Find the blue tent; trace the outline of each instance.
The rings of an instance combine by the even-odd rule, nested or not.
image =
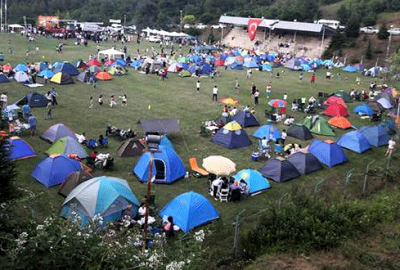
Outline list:
[[[329,167],[333,167],[334,166],[348,161],[348,160],[343,150],[337,143],[331,142],[331,143],[319,140],[314,140],[309,147],[308,151],[314,155],[319,161]]]
[[[35,66],[38,66],[39,70],[39,71],[43,71],[47,69],[48,69],[48,65],[44,62],[40,62]]]
[[[340,136],[336,142],[336,143],[342,147],[358,153],[362,153],[372,148],[366,137],[360,132],[358,131],[352,131]]]
[[[69,154],[73,154],[78,156],[80,158],[87,158],[88,156],[86,150],[83,145],[78,142],[76,138],[72,138],[68,136],[65,137],[61,138],[60,138],[56,141],[53,144],[45,153],[49,155],[56,154],[64,155],[68,156]]]
[[[40,72],[39,72],[37,76],[40,77],[45,77],[45,76],[50,79],[51,78],[56,74],[50,70],[44,70]]]
[[[75,160],[62,155],[51,155],[40,162],[36,166],[30,175],[48,188],[55,185],[61,184],[67,177],[71,172],[75,171],[82,170],[81,164]]]
[[[385,121],[380,123],[379,125],[387,129],[389,134],[392,135],[396,133],[396,125],[394,120],[393,119],[389,119]]]
[[[290,60],[285,64],[285,68],[287,68],[291,70],[301,70],[301,64],[300,60],[296,59],[292,59]]]
[[[323,66],[332,66],[335,64],[331,61],[333,60],[324,60],[322,63]]]
[[[112,64],[118,65],[123,67],[127,67],[125,66],[127,65],[125,60],[123,59],[118,59]]]
[[[355,108],[354,108],[353,112],[358,113],[363,115],[367,115],[372,116],[374,112],[369,106],[365,104],[362,104],[360,105]]]
[[[275,60],[276,55],[274,54],[268,54],[267,57],[267,61],[272,62]]]
[[[272,158],[267,161],[259,170],[260,173],[265,177],[269,179],[271,179],[277,182],[282,183],[291,179],[293,179],[301,176],[299,172],[293,164],[286,160],[281,158]]]
[[[233,178],[238,181],[242,179],[246,182],[249,192],[250,195],[256,195],[263,191],[264,191],[271,187],[267,179],[263,177],[263,175],[257,171],[255,170],[250,169],[246,169],[237,173]]]
[[[243,65],[240,65],[236,63],[235,63],[228,65],[228,69],[235,70],[243,70]]]
[[[202,64],[201,62],[200,69],[200,74],[210,74],[212,70],[211,66],[210,65],[210,64],[203,62]]]
[[[172,148],[170,149],[175,150],[173,145],[171,141],[170,141],[166,135],[165,135],[161,138],[160,145],[162,146]]]
[[[251,135],[253,136],[260,139],[263,139],[263,137],[266,137],[269,141],[270,135],[271,132],[274,140],[281,138],[281,134],[277,128],[273,125],[265,125],[263,126],[262,126],[258,129]]]
[[[312,154],[310,153],[297,152],[289,157],[287,160],[295,166],[298,171],[302,174],[308,174],[315,171],[323,169],[323,167],[319,160]]]
[[[26,72],[28,71],[28,67],[24,64],[21,63],[17,65],[13,70],[15,72],[21,71]]]
[[[243,66],[247,68],[257,68],[260,66],[252,59],[249,61],[245,60]]]
[[[132,67],[136,69],[140,68],[141,66],[141,62],[136,60],[137,61],[133,61],[130,65]]]
[[[182,161],[175,151],[169,147],[161,146],[159,148],[160,152],[156,152],[154,155],[154,160],[153,165],[152,174],[155,178],[154,183],[165,183],[169,184],[174,182],[184,177],[186,173],[186,170]],[[139,159],[134,167],[133,172],[138,179],[142,182],[147,182],[148,178],[149,165],[150,161],[150,152],[145,152]]]
[[[123,212],[126,208],[128,204],[132,205],[132,215],[136,216],[139,205],[139,202],[131,190],[126,180],[113,177],[101,176],[86,181],[80,184],[70,192],[64,202],[60,215],[66,218],[70,218],[74,220],[77,217],[71,213],[74,211],[81,217],[81,226],[86,226],[95,215],[101,215],[105,223],[115,221],[120,218]]]
[[[301,64],[301,67],[303,71],[307,71],[311,70],[311,67],[307,64]]]
[[[255,126],[259,126],[260,125],[258,120],[257,119],[254,114],[253,114],[248,111],[239,111],[239,112],[235,114],[232,118],[232,120],[237,122],[243,127]]]
[[[265,71],[272,71],[272,66],[268,64],[263,64],[262,66],[262,70]]]
[[[29,144],[22,139],[18,137],[15,136],[8,139],[7,140],[7,147],[9,148],[10,152],[10,160],[18,160],[36,156],[35,152]]]
[[[3,74],[0,74],[0,83],[8,83],[9,81],[7,77]]]
[[[378,125],[374,126],[370,126],[362,127],[360,128],[360,132],[365,136],[370,144],[376,147],[387,145],[390,139],[390,135],[388,130],[384,127],[381,125]]]
[[[186,233],[194,228],[213,221],[219,219],[219,214],[212,204],[202,195],[199,194],[192,191],[185,193],[178,196],[168,203],[159,213],[160,217],[168,216],[172,216],[175,224],[179,226],[181,230]]]
[[[357,71],[357,69],[349,65],[347,66],[343,69],[344,71],[353,73]]]
[[[66,62],[60,64],[55,67],[54,72],[55,73],[61,72],[66,73],[71,76],[75,76],[79,75],[79,71],[77,69],[73,64]]]
[[[188,70],[189,69],[189,65],[187,63],[181,62],[180,63],[179,62],[177,66],[181,67],[183,69]]]
[[[224,127],[218,130],[218,131],[213,137],[212,142],[224,147],[229,148],[238,148],[245,147],[251,145],[251,142],[247,134],[243,128],[236,121],[232,121],[224,126]]]

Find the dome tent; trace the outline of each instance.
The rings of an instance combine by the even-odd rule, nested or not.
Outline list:
[[[255,170],[250,169],[246,169],[239,172],[234,176],[232,177],[236,180],[239,181],[242,179],[246,182],[248,189],[250,195],[256,195],[266,190],[271,187],[267,179],[264,178],[262,174]]]
[[[36,154],[32,147],[25,141],[22,139],[16,136],[6,139],[7,143],[7,148],[9,148],[10,152],[10,160],[18,160],[36,156]]]
[[[27,94],[22,98],[14,103],[15,105],[20,106],[27,104],[32,108],[37,107],[46,107],[48,103],[48,101],[46,97],[42,94],[35,92],[31,92]]]
[[[72,138],[76,139],[76,136],[74,132],[68,127],[61,123],[60,124],[56,124],[48,128],[40,137],[42,139],[47,141],[51,143],[55,142],[56,140],[63,137],[68,136]]]
[[[361,132],[357,131],[352,131],[340,136],[336,142],[336,143],[342,147],[358,153],[362,153],[372,148],[372,147],[365,136]]]
[[[300,176],[299,172],[293,164],[286,160],[281,158],[272,158],[267,161],[259,170],[259,171],[264,177],[268,178],[280,183],[296,178]]]
[[[167,147],[160,145],[159,148],[160,152],[154,153],[154,157],[152,174],[155,178],[154,183],[165,183],[169,184],[174,182],[184,177],[186,173],[186,170],[182,161],[175,151],[169,147]],[[134,167],[133,172],[138,179],[142,182],[147,182],[148,178],[149,165],[150,161],[150,152],[145,152],[139,159]]]
[[[239,111],[239,112],[235,114],[232,118],[232,120],[237,122],[243,127],[255,126],[259,126],[260,125],[258,120],[257,119],[254,114],[253,114],[248,111]]]
[[[219,130],[218,131],[213,137],[212,142],[224,147],[229,148],[238,148],[245,147],[252,144],[247,134],[244,129],[240,126],[240,124],[235,121],[232,121]]]
[[[348,161],[347,157],[342,149],[338,144],[331,141],[328,141],[314,140],[309,147],[308,151],[314,155],[319,161],[329,167],[332,167]]]
[[[295,166],[298,171],[302,174],[308,174],[315,171],[323,169],[322,165],[319,161],[313,154],[309,153],[297,152],[289,157],[287,160]]]

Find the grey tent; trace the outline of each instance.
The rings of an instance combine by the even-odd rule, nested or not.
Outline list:
[[[67,197],[72,190],[77,186],[82,183],[94,177],[88,172],[86,171],[73,171],[62,184],[60,187],[58,194],[63,195],[61,196]]]
[[[42,139],[51,143],[55,142],[57,139],[68,136],[72,138],[76,139],[76,137],[75,132],[74,132],[68,127],[61,123],[60,124],[56,124],[48,128],[40,137]]]
[[[226,114],[222,115],[220,115],[215,121],[217,124],[220,123],[221,120],[224,125],[232,121],[232,117],[228,114],[224,115]]]
[[[297,152],[289,157],[287,160],[295,166],[298,171],[302,174],[308,174],[315,171],[320,170],[324,167],[322,165],[320,162],[313,154],[309,153]]]
[[[48,102],[47,98],[42,94],[35,92],[31,92],[19,100],[14,103],[14,104],[18,106],[22,106],[26,104],[28,104],[31,108],[36,107],[46,107]]]
[[[258,170],[265,177],[273,180],[280,183],[296,178],[300,176],[299,172],[293,164],[286,160],[281,158],[273,158],[269,160]]]
[[[83,82],[88,82],[89,80],[89,76],[87,72],[82,72],[77,76],[77,80]]]
[[[311,132],[306,126],[302,125],[293,125],[288,129],[287,134],[288,136],[296,138],[300,140],[309,140],[313,138],[313,136],[311,133]]]
[[[122,143],[117,150],[117,152],[120,157],[128,157],[141,156],[143,153],[145,148],[138,138],[130,138]]]
[[[175,132],[180,131],[180,127],[178,122],[176,118],[168,118],[164,119],[151,119],[153,120],[140,119],[140,123],[145,133],[150,133],[155,132],[160,133]]]

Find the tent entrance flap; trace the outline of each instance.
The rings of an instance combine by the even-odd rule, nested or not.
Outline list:
[[[161,180],[165,181],[166,179],[166,170],[164,161],[159,159],[155,159],[154,161],[156,172],[155,176],[155,180]]]

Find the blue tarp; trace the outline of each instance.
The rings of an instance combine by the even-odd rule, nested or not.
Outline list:
[[[267,179],[263,177],[263,175],[257,171],[255,170],[250,169],[246,169],[239,172],[234,176],[232,177],[236,180],[239,181],[242,179],[246,182],[250,196],[252,194],[261,192],[266,190],[271,187]]]
[[[362,104],[360,105],[355,108],[354,108],[353,112],[358,113],[363,115],[367,115],[372,116],[374,112],[369,106],[365,104]]]
[[[314,140],[309,147],[308,151],[314,155],[319,161],[329,167],[333,167],[333,166],[346,162],[348,160],[344,152],[340,146],[338,144],[334,143],[329,143],[324,141],[318,140]]]
[[[40,72],[39,72],[37,76],[40,77],[45,77],[45,76],[49,79],[53,77],[56,74],[50,70],[44,70]]]
[[[179,226],[181,230],[186,233],[194,228],[213,221],[219,218],[219,214],[212,204],[203,196],[197,193],[190,191],[191,192],[184,193],[178,196],[171,201],[158,213],[160,217],[168,216],[166,217],[172,216],[175,224]]]
[[[378,126],[370,126],[362,127],[360,128],[360,132],[365,136],[370,144],[376,147],[387,145],[389,140],[390,140],[390,135],[388,130],[384,127],[380,125],[376,125]]]
[[[358,153],[362,153],[372,148],[372,147],[365,136],[360,132],[358,131],[352,131],[340,136],[336,142],[336,143],[342,147]]]
[[[349,65],[347,66],[343,69],[344,71],[353,73],[357,71],[357,69]]]

